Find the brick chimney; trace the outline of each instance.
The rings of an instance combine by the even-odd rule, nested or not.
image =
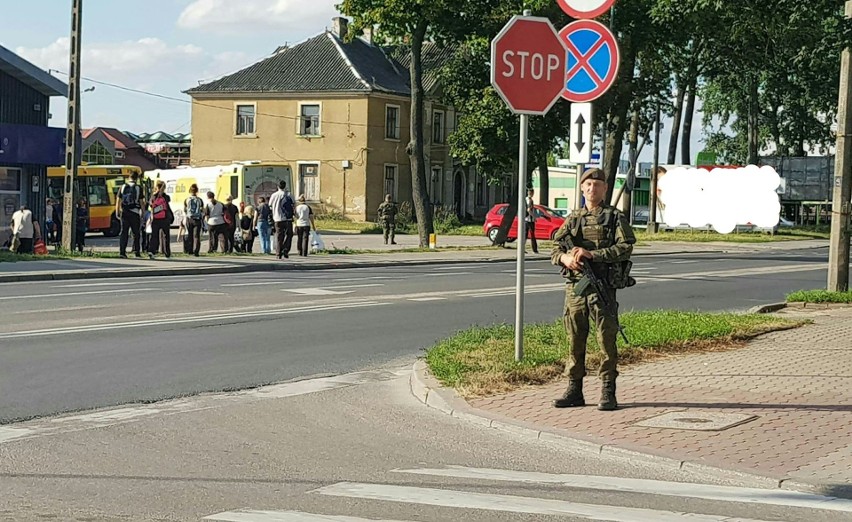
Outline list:
[[[348,30],[348,19],[344,17],[334,17],[332,20],[332,31],[338,38],[342,39],[346,37]]]
[[[373,33],[373,26],[367,26],[362,28],[362,34],[361,39],[366,43],[372,45]]]

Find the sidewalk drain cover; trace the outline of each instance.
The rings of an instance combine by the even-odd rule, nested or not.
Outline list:
[[[671,412],[640,421],[634,425],[643,427],[703,431],[720,431],[754,420],[758,416],[745,414],[706,412]]]

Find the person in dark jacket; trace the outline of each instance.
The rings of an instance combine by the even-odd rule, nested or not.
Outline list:
[[[83,252],[85,245],[85,237],[88,229],[89,219],[89,211],[86,200],[85,198],[81,198],[78,202],[76,209],[75,220],[75,248],[81,253]]]
[[[149,243],[148,258],[152,260],[160,249],[160,242],[163,241],[163,252],[166,258],[171,258],[170,239],[170,228],[174,218],[173,214],[170,208],[170,197],[165,193],[166,185],[162,180],[158,180],[156,184],[156,190],[150,199],[150,203],[152,218],[152,233]]]
[[[233,196],[227,196],[224,211],[225,224],[227,225],[226,240],[226,252],[232,253],[234,249],[234,240],[236,231],[238,227],[238,220],[239,208],[233,204]]]

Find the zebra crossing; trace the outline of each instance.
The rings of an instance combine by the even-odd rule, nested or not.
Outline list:
[[[825,520],[850,520],[852,513],[852,500],[774,489],[763,489],[627,478],[544,473],[455,466],[441,468],[391,469],[390,477],[408,478],[422,476],[445,479],[464,479],[469,486],[472,479],[493,485],[517,484],[565,487],[563,498],[550,498],[483,492],[481,486],[472,491],[434,485],[414,486],[409,479],[403,485],[390,483],[338,482],[307,491],[308,496],[368,502],[373,509],[380,510],[389,505],[406,505],[411,513],[424,506],[516,515],[525,520],[534,515],[562,518],[616,522],[768,522],[781,519],[777,518],[778,509],[817,510],[826,516]],[[360,517],[349,514],[314,513],[287,509],[279,511],[240,509],[206,516],[204,520],[224,522],[414,522],[406,520]],[[723,503],[723,508],[715,508],[716,514],[650,508],[662,502],[639,501],[640,507],[618,505],[618,499],[611,503],[590,503],[572,499],[578,491],[595,492],[627,493],[672,499],[713,501]],[[717,514],[741,511],[745,508],[768,508],[775,514],[766,519]],[[334,512],[333,504],[325,502],[326,510]],[[460,515],[452,520],[463,520]],[[598,495],[591,498],[608,498]]]

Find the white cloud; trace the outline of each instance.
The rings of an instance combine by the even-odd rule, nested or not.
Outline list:
[[[255,32],[260,30],[273,31],[286,35],[297,32],[300,38],[308,27],[310,33],[316,33],[323,27],[330,25],[331,18],[338,15],[335,5],[340,0],[316,0],[309,2],[302,0],[242,0],[238,2],[233,0],[195,0],[180,13],[177,24],[180,28],[191,29],[213,30],[222,33],[238,33]]]
[[[88,43],[84,44],[81,62],[82,75],[101,80],[114,81],[131,78],[143,78],[149,75],[159,75],[175,72],[199,59],[203,54],[203,49],[194,45],[183,45],[171,46],[157,38],[142,38],[135,41]],[[17,47],[16,53],[45,69],[54,69],[67,72],[69,63],[70,41],[68,37],[61,37],[45,47],[39,48],[31,48]]]

